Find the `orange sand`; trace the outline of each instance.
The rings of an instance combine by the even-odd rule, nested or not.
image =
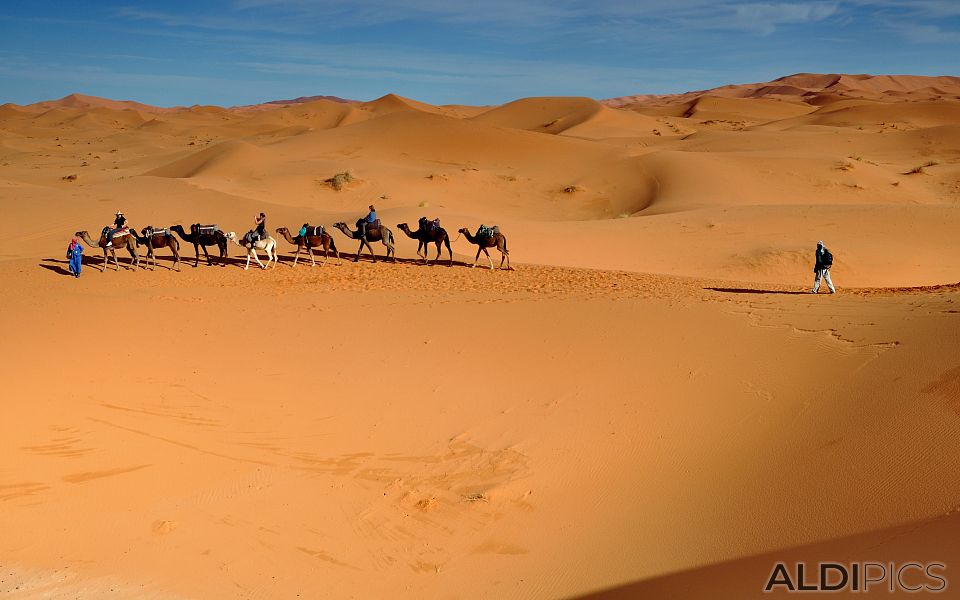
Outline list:
[[[326,100],[238,108],[198,107],[165,109],[76,95],[30,106],[0,105],[0,258],[5,416],[0,425],[0,593],[7,597],[281,598],[296,597],[420,598],[719,597],[718,588],[757,598],[775,560],[910,557],[941,547],[940,561],[958,554],[932,532],[956,526],[960,425],[960,285],[960,83],[953,78],[798,75],[774,82],[666,97],[524,99],[498,107],[432,106],[392,95],[367,103]],[[100,254],[88,248],[83,278],[65,277],[64,247],[76,229],[98,232],[121,208],[136,228],[204,221],[242,234],[262,209],[271,228],[356,220],[371,202],[396,235],[399,263],[350,262],[357,245],[335,231],[345,264],[292,268],[292,247],[277,236],[284,261],[277,269],[243,271],[237,246],[227,267],[193,267],[193,248],[182,242],[183,271],[174,272],[166,249],[156,271],[99,271]],[[515,272],[470,269],[476,248],[459,238],[453,267],[418,265],[414,243],[393,225],[439,216],[448,230],[497,223],[507,235]],[[835,252],[837,296],[806,296],[818,238]],[[348,169],[357,179],[338,192],[323,180]]]

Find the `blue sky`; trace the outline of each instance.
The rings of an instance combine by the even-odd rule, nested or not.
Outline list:
[[[960,0],[834,0],[830,1],[618,0],[170,0],[161,2],[46,0],[4,0],[0,5],[0,102],[28,103],[76,92],[165,106],[200,104],[236,105],[308,95],[328,94],[366,101],[390,92],[432,103],[492,104],[533,95],[576,95],[600,98],[639,93],[674,93],[732,83],[763,81],[797,72],[897,73],[960,76]]]

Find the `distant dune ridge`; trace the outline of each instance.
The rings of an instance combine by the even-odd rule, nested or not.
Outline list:
[[[882,101],[950,99],[960,101],[960,77],[949,76],[873,75],[818,74],[800,73],[779,78],[770,82],[728,85],[706,90],[666,95],[635,95],[606,99],[603,103],[613,107],[674,104],[689,102],[705,96],[732,98],[771,98],[796,101],[817,105],[845,98],[858,98]]]

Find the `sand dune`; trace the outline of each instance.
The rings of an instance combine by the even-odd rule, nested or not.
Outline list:
[[[709,120],[774,121],[805,114],[812,112],[811,108],[805,105],[765,99],[745,99],[704,96],[691,102],[689,106],[683,113],[684,117]]]
[[[811,104],[821,104],[824,98],[848,97],[892,101],[936,99],[960,99],[960,78],[951,76],[933,77],[901,75],[880,75],[814,74],[802,73],[779,78],[770,82],[748,84],[728,85],[712,89],[669,95],[642,95],[618,97],[602,101],[607,105],[617,107],[672,105],[691,101],[704,96],[712,96],[732,98],[778,98],[792,100],[800,99]]]
[[[0,357],[6,388],[5,418],[0,424],[0,594],[10,598],[127,596],[165,598],[297,597],[489,598],[661,597],[718,598],[717,589],[756,597],[775,560],[935,556],[956,527],[958,410],[957,333],[960,269],[960,84],[956,78],[799,74],[767,82],[668,96],[633,96],[601,102],[586,98],[526,98],[495,107],[436,106],[390,94],[367,103],[306,98],[258,106],[160,108],[77,95],[27,106],[0,105],[0,266],[4,329]],[[292,267],[293,246],[278,235],[281,266],[243,271],[243,251],[231,244],[225,266],[211,266],[181,239],[181,272],[163,248],[155,270],[103,271],[100,251],[88,248],[82,278],[67,277],[63,248],[78,229],[97,233],[122,209],[135,227],[209,222],[242,234],[264,210],[270,228],[355,221],[371,202],[396,235],[397,263],[352,262],[359,242],[333,232],[343,263]],[[394,228],[439,216],[452,239],[453,266],[419,264],[416,242]],[[502,227],[515,271],[470,269],[478,248],[456,232],[483,223]],[[822,238],[834,253],[838,296],[809,296],[813,247]],[[337,190],[330,178],[346,171],[352,179]]]

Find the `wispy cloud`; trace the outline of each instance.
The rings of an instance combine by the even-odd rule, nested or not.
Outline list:
[[[225,30],[292,33],[310,30],[373,26],[390,23],[427,21],[442,24],[464,24],[487,25],[514,30],[552,31],[558,35],[581,30],[584,22],[612,22],[619,19],[627,19],[642,32],[649,27],[669,25],[702,30],[733,30],[769,34],[781,25],[811,23],[825,19],[837,12],[838,2],[810,1],[750,2],[691,0],[677,0],[667,3],[624,2],[620,0],[478,0],[469,2],[445,0],[409,0],[401,4],[391,0],[234,0],[230,16],[193,11],[190,15],[129,7],[118,9],[116,17],[152,21],[169,26]],[[499,31],[479,29],[476,33],[496,36]],[[270,18],[262,18],[267,11]]]
[[[960,44],[960,31],[951,31],[945,30],[937,25],[929,25],[910,23],[894,23],[890,26],[905,39],[910,42],[922,44]]]

